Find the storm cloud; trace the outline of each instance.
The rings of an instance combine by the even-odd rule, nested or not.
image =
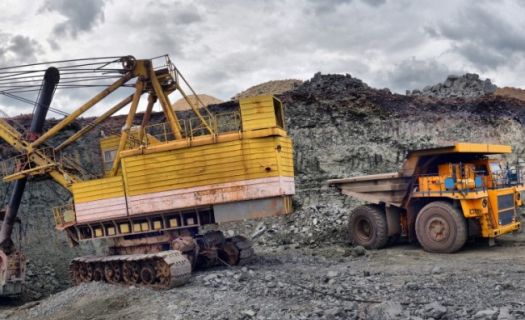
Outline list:
[[[65,18],[65,21],[56,24],[53,28],[53,32],[56,37],[70,36],[76,38],[79,33],[91,31],[97,23],[104,22],[104,14],[105,0],[83,0],[79,1],[59,0],[46,0],[41,10],[44,11],[57,12]]]
[[[517,59],[521,59],[525,48],[525,33],[523,33],[525,25],[514,20],[510,14],[502,10],[497,14],[498,7],[481,3],[469,3],[469,5],[461,7],[452,20],[439,22],[433,27],[428,27],[427,31],[432,36],[438,39],[443,39],[450,42],[453,50],[483,71],[494,69],[506,64]]]
[[[480,1],[454,0],[431,1],[357,0],[330,0],[324,1],[304,0],[230,1],[148,0],[139,2],[96,0],[73,1],[63,0],[47,0],[38,8],[22,2],[0,4],[5,19],[0,22],[1,36],[0,61],[2,65],[26,62],[105,56],[133,55],[140,59],[168,54],[198,92],[206,93],[222,99],[228,99],[247,87],[269,80],[293,78],[306,80],[319,71],[323,73],[348,73],[363,80],[373,87],[388,87],[399,93],[443,81],[448,75],[468,72],[479,73],[482,78],[489,78],[499,86],[525,87],[522,75],[525,71],[525,60],[522,53],[525,49],[524,19],[525,7],[519,0]],[[68,93],[57,92],[57,100],[68,112],[81,103],[84,96],[72,90]],[[106,106],[100,105],[92,113],[99,113]]]
[[[35,40],[26,36],[0,33],[0,64],[4,66],[28,63],[36,60],[36,55],[42,52],[42,46]]]

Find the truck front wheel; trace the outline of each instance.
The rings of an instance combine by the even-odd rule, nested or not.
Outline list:
[[[425,251],[440,253],[452,253],[461,249],[467,240],[467,223],[462,213],[456,208],[449,203],[441,201],[436,201],[428,204],[421,209],[416,218],[415,226],[417,239]]]
[[[368,249],[378,249],[383,247],[387,244],[388,238],[387,223],[384,211],[380,206],[372,205],[364,205],[358,207],[351,212],[348,225],[350,242],[355,245],[360,245]]]

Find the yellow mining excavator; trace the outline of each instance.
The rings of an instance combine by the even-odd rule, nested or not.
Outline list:
[[[243,236],[226,237],[221,231],[199,232],[204,225],[287,214],[292,211],[291,200],[294,190],[292,143],[285,129],[283,105],[273,95],[241,99],[237,110],[224,113],[214,113],[187,99],[194,116],[180,119],[172,108],[168,94],[177,91],[186,99],[186,90],[194,91],[167,56],[142,60],[126,55],[122,57],[54,62],[45,74],[43,84],[33,85],[39,93],[30,132],[21,132],[6,120],[0,119],[0,137],[21,154],[4,165],[4,180],[15,184],[0,232],[0,247],[7,258],[1,262],[4,269],[10,258],[25,266],[19,257],[21,253],[13,247],[10,237],[24,185],[28,178],[47,175],[71,193],[72,201],[52,209],[57,229],[65,232],[73,244],[100,239],[110,239],[113,243],[108,256],[90,256],[75,258],[70,267],[73,282],[103,281],[161,288],[169,288],[187,283],[192,269],[219,264],[236,265],[253,256],[251,242]],[[65,156],[63,151],[128,104],[129,110],[122,127],[116,128],[116,134],[106,134],[100,140],[102,170],[97,177],[88,176],[78,163]],[[42,129],[55,90],[75,88],[80,83],[89,88],[102,87],[101,91],[47,130]],[[121,89],[132,90],[130,94],[63,141],[57,141],[56,135],[94,106],[101,106],[104,99],[110,95],[123,97]],[[166,121],[151,124],[152,111],[158,101]],[[21,93],[19,84],[3,94],[19,97]],[[22,73],[15,69],[8,75],[18,79]],[[136,113],[141,105],[145,110],[141,117]],[[140,103],[143,95],[148,95],[146,103]],[[45,64],[37,64],[39,70]]]
[[[351,212],[348,227],[349,238],[354,244],[376,249],[383,247],[401,236],[418,241],[427,252],[450,253],[461,249],[469,237],[481,237],[493,242],[496,237],[519,230],[521,223],[517,209],[524,204],[525,187],[518,167],[512,168],[503,165],[498,155],[511,153],[511,147],[506,145],[457,143],[453,145],[427,149],[409,151],[402,168],[399,172],[372,175],[330,180],[329,184],[340,189],[342,193],[370,203],[358,207]]]

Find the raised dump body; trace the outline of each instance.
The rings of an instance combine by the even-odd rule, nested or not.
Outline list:
[[[458,143],[452,146],[421,150],[409,152],[401,170],[397,173],[391,173],[330,180],[329,184],[338,188],[342,193],[370,203],[355,209],[350,215],[349,234],[352,242],[370,248],[380,248],[402,236],[412,239],[416,238],[425,250],[435,252],[453,252],[459,250],[464,244],[468,237],[479,237],[488,238],[491,242],[496,237],[518,230],[521,224],[517,215],[517,207],[523,205],[522,198],[525,189],[519,168],[504,169],[501,164],[493,155],[511,153],[510,146],[464,143]]]
[[[397,206],[400,206],[407,194],[407,190],[411,179],[403,176],[399,173],[390,173],[362,176],[340,179],[334,179],[329,181],[330,184],[338,186],[343,194],[354,197],[354,198],[376,204],[385,204]]]

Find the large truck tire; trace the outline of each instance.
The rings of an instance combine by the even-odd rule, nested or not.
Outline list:
[[[468,237],[467,222],[462,213],[450,203],[442,201],[436,201],[428,204],[421,209],[416,218],[415,226],[417,239],[425,251],[439,253],[452,253],[461,249],[464,245]]]
[[[384,247],[388,241],[388,233],[386,217],[384,210],[380,206],[374,205],[364,205],[356,208],[350,214],[348,226],[350,242],[355,245],[360,245],[368,249],[379,249]]]

